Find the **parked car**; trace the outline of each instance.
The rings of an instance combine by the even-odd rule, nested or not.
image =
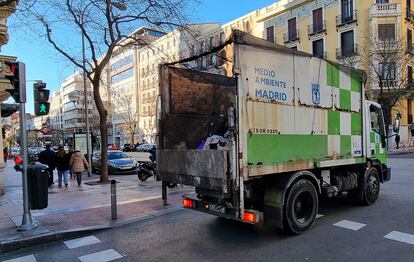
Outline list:
[[[108,172],[110,175],[131,174],[137,174],[138,168],[138,163],[130,157],[121,151],[117,150],[108,151],[108,158],[107,162],[108,168]],[[93,173],[99,173],[101,169],[101,155],[99,151],[93,155],[92,160],[92,169]]]
[[[123,148],[122,146],[122,151],[125,152],[131,152],[135,151],[132,145],[128,143],[126,144],[124,144]]]
[[[152,149],[156,147],[154,144],[142,144],[138,146],[136,150],[139,152],[148,152]]]

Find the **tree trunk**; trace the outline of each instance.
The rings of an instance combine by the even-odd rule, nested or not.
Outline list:
[[[108,182],[108,176],[107,153],[108,142],[107,129],[107,112],[101,99],[99,90],[100,84],[99,78],[94,78],[94,80],[92,83],[95,103],[99,114],[99,120],[100,126],[99,126],[101,137],[101,160],[100,158],[101,169],[100,182],[103,183]]]

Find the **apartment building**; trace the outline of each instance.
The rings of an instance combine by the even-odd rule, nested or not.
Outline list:
[[[64,132],[64,142],[67,144],[73,144],[73,135],[76,133],[86,133],[85,124],[85,112],[84,93],[83,72],[75,72],[64,80],[61,85],[59,91],[59,98],[52,102],[51,108],[59,108],[60,104],[61,106],[60,110],[62,119],[61,121]],[[90,81],[87,79],[86,83],[87,91],[87,100],[90,128],[91,132],[98,124],[96,107],[93,98],[92,90]]]
[[[386,97],[405,90],[403,95],[392,108],[393,116],[398,112],[402,114],[400,135],[404,144],[409,144],[411,137],[411,129],[413,125],[413,111],[414,103],[412,91],[407,89],[413,84],[412,78],[413,56],[412,33],[414,26],[413,0],[368,0],[364,1],[350,0],[320,0],[316,1],[300,0],[282,0],[255,12],[255,18],[254,35],[261,37],[269,41],[302,51],[343,64],[361,69],[367,72],[366,94],[368,98],[377,101],[382,97]]]
[[[107,109],[109,114],[108,119],[108,140],[110,144],[114,144],[121,146],[127,143],[133,143],[142,142],[143,138],[143,132],[139,125],[139,103],[138,99],[139,83],[139,51],[143,45],[149,45],[155,40],[165,35],[165,32],[144,27],[141,27],[131,34],[129,38],[125,40],[120,47],[115,50],[106,68],[102,78],[101,87],[101,96]],[[129,44],[133,39],[140,41],[142,45]]]

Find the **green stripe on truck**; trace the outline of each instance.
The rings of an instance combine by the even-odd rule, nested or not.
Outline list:
[[[351,113],[351,135],[362,135],[362,118],[361,114],[357,113]]]
[[[328,135],[339,135],[340,133],[340,112],[338,111],[328,111]]]
[[[279,135],[257,134],[249,134],[247,137],[248,156],[247,156],[249,164],[257,165],[261,163],[261,165],[270,166],[277,164],[282,164],[291,161],[297,161],[322,160],[326,159],[328,155],[327,148],[328,148],[327,141],[328,141],[327,136],[323,135]]]
[[[351,92],[349,90],[341,89],[340,90],[340,108],[344,110],[350,110],[351,108]]]

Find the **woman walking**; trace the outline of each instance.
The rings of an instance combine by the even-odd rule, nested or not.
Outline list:
[[[57,159],[58,182],[58,187],[62,187],[62,176],[66,189],[68,186],[68,178],[70,167],[69,163],[70,159],[69,157],[70,157],[65,151],[63,146],[59,146],[58,148]]]
[[[82,176],[82,172],[86,170],[87,167],[88,169],[88,164],[84,156],[80,151],[78,148],[76,148],[70,159],[70,163],[69,164],[71,168],[73,173],[75,173],[78,185],[79,188],[81,185]]]

